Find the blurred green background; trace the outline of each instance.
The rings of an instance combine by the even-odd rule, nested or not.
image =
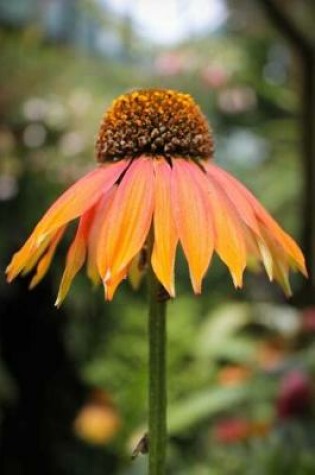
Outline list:
[[[189,92],[195,97],[214,128],[217,162],[245,182],[305,250],[311,279],[291,276],[295,297],[289,301],[262,274],[246,275],[244,290],[235,291],[225,266],[215,259],[205,281],[203,296],[196,298],[191,292],[186,265],[179,259],[177,269],[177,299],[169,303],[168,330],[169,465],[167,473],[177,475],[302,475],[315,473],[315,425],[314,414],[315,337],[314,243],[315,229],[314,120],[314,2],[310,0],[134,0],[0,0],[1,45],[0,106],[0,250],[0,475],[145,475],[146,456],[131,462],[130,455],[147,426],[146,384],[147,380],[146,306],[145,285],[136,293],[124,282],[112,304],[104,303],[102,289],[93,289],[83,272],[78,276],[61,311],[53,306],[70,238],[64,241],[45,280],[31,293],[26,278],[7,285],[3,272],[13,252],[21,245],[48,205],[70,184],[94,165],[94,142],[101,116],[115,96],[138,87],[169,87]]]

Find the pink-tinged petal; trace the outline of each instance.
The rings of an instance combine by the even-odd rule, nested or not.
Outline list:
[[[251,206],[254,212],[259,225],[262,223],[270,232],[290,258],[290,266],[298,269],[307,277],[307,272],[304,257],[300,249],[294,240],[284,231],[264,208],[249,190],[241,183],[225,171],[221,170],[221,174],[227,176],[230,182],[233,183],[235,189],[238,189],[239,193],[242,194]]]
[[[59,307],[65,298],[70,288],[72,281],[85,262],[86,254],[87,240],[92,221],[93,221],[95,210],[93,206],[92,208],[83,214],[80,220],[75,237],[70,247],[67,255],[65,268],[60,285],[55,305]]]
[[[152,254],[152,267],[157,277],[173,298],[175,296],[174,277],[174,270],[176,250],[178,238],[172,211],[171,192],[171,169],[167,162],[161,159],[155,161],[155,196],[154,219],[154,242]]]
[[[301,254],[293,240],[283,231],[251,193],[240,183],[226,172],[214,165],[207,165],[208,174],[215,182],[219,183],[224,187],[224,191],[231,201],[242,219],[246,224],[255,234],[252,237],[250,233],[244,234],[246,246],[248,254],[253,256],[256,262],[258,257],[263,263],[270,281],[276,280],[280,285],[287,296],[292,296],[289,280],[289,263],[291,260],[291,266],[297,266],[300,261]],[[251,242],[247,239],[251,236]]]
[[[211,214],[211,206],[208,195],[206,175],[193,163],[186,160],[177,158],[173,160],[172,177],[172,207],[178,235],[185,255],[188,262],[192,284],[195,293],[201,293],[201,288],[202,280],[207,270],[212,256],[214,243],[213,226]]]
[[[146,239],[151,225],[153,209],[154,185],[153,165],[151,158],[139,158],[134,160],[118,186],[108,217],[104,222],[101,229],[97,254],[97,260],[100,273],[105,282],[109,281],[112,277],[117,275],[126,268],[132,259],[141,249]]]
[[[215,234],[215,249],[222,260],[229,268],[235,287],[242,287],[243,281],[243,273],[247,263],[246,240],[249,241],[251,237],[248,229],[241,219],[234,206],[225,193],[218,181],[207,173],[209,192],[209,198],[212,204]]]
[[[44,255],[40,260],[37,266],[36,272],[32,279],[28,288],[32,289],[41,281],[46,274],[49,268],[53,258],[58,245],[65,231],[65,227],[61,227],[55,234],[51,240],[47,251]]]
[[[114,197],[117,190],[117,184],[103,196],[99,202],[96,207],[95,215],[90,231],[88,239],[88,248],[87,271],[88,276],[96,286],[101,280],[97,263],[97,251],[98,245],[101,245],[100,240],[100,234],[103,224],[106,220],[108,216],[109,211],[113,202]]]
[[[307,273],[305,261],[304,257],[301,250],[296,243],[276,222],[265,210],[259,203],[257,200],[255,200],[257,209],[257,214],[258,218],[261,222],[268,230],[272,235],[282,249],[287,255],[288,261],[293,270],[299,270],[303,275],[307,277]]]
[[[71,186],[65,193],[61,195],[53,205],[49,209],[39,222],[26,242],[20,250],[13,256],[12,260],[7,269],[8,280],[10,281],[14,278],[26,267],[28,268],[33,259],[34,254],[38,253],[38,249],[42,246],[42,253],[50,241],[49,236],[65,224],[81,215],[86,211],[99,199],[101,195],[107,192],[119,178],[129,163],[123,160],[117,163],[101,166],[91,172]]]
[[[259,235],[260,231],[254,211],[251,205],[248,201],[246,197],[235,185],[234,181],[230,175],[222,170],[221,168],[211,163],[204,165],[210,178],[219,185],[221,189],[226,195],[235,208],[240,217],[252,231]]]
[[[98,199],[112,187],[117,181],[129,163],[124,160],[119,162],[108,165],[104,165],[100,166],[78,181],[73,185],[62,195],[58,199],[50,208],[36,227],[34,231],[34,239],[41,240],[45,235],[50,233],[61,226],[83,214],[96,203]]]

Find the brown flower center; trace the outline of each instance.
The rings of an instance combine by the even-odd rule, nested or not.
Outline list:
[[[105,114],[102,120],[96,144],[96,153],[98,162],[117,160],[121,158],[134,157],[144,154],[149,155],[162,155],[168,157],[189,157],[199,159],[207,159],[211,157],[213,152],[213,142],[210,128],[205,117],[190,95],[171,90],[155,89],[134,91],[118,97]]]

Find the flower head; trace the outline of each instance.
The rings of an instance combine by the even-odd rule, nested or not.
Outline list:
[[[213,163],[213,142],[209,125],[191,96],[170,90],[139,90],[124,95],[116,99],[103,118],[96,144],[98,167],[71,186],[50,208],[39,222],[24,245],[14,256],[7,269],[7,277],[9,281],[36,268],[30,286],[34,287],[46,273],[59,242],[69,222],[78,218],[77,232],[69,249],[57,300],[58,305],[63,301],[74,277],[87,260],[87,275],[95,282],[102,281],[106,299],[111,300],[119,284],[139,261],[139,256],[149,240],[152,246],[151,263],[156,276],[171,296],[175,296],[174,272],[176,249],[180,243],[188,263],[194,293],[200,293],[202,282],[215,251],[230,270],[235,287],[242,287],[244,271],[249,261],[262,262],[270,279],[278,281],[289,296],[291,291],[288,279],[289,268],[306,273],[304,259],[299,247],[280,227],[251,193],[235,178]]]

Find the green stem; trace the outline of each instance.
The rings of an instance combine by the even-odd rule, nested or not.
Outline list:
[[[156,277],[151,268],[149,271],[149,475],[165,475],[166,443],[167,436],[166,425],[166,317],[166,302],[159,300],[159,292],[161,288],[161,284],[157,281]]]

